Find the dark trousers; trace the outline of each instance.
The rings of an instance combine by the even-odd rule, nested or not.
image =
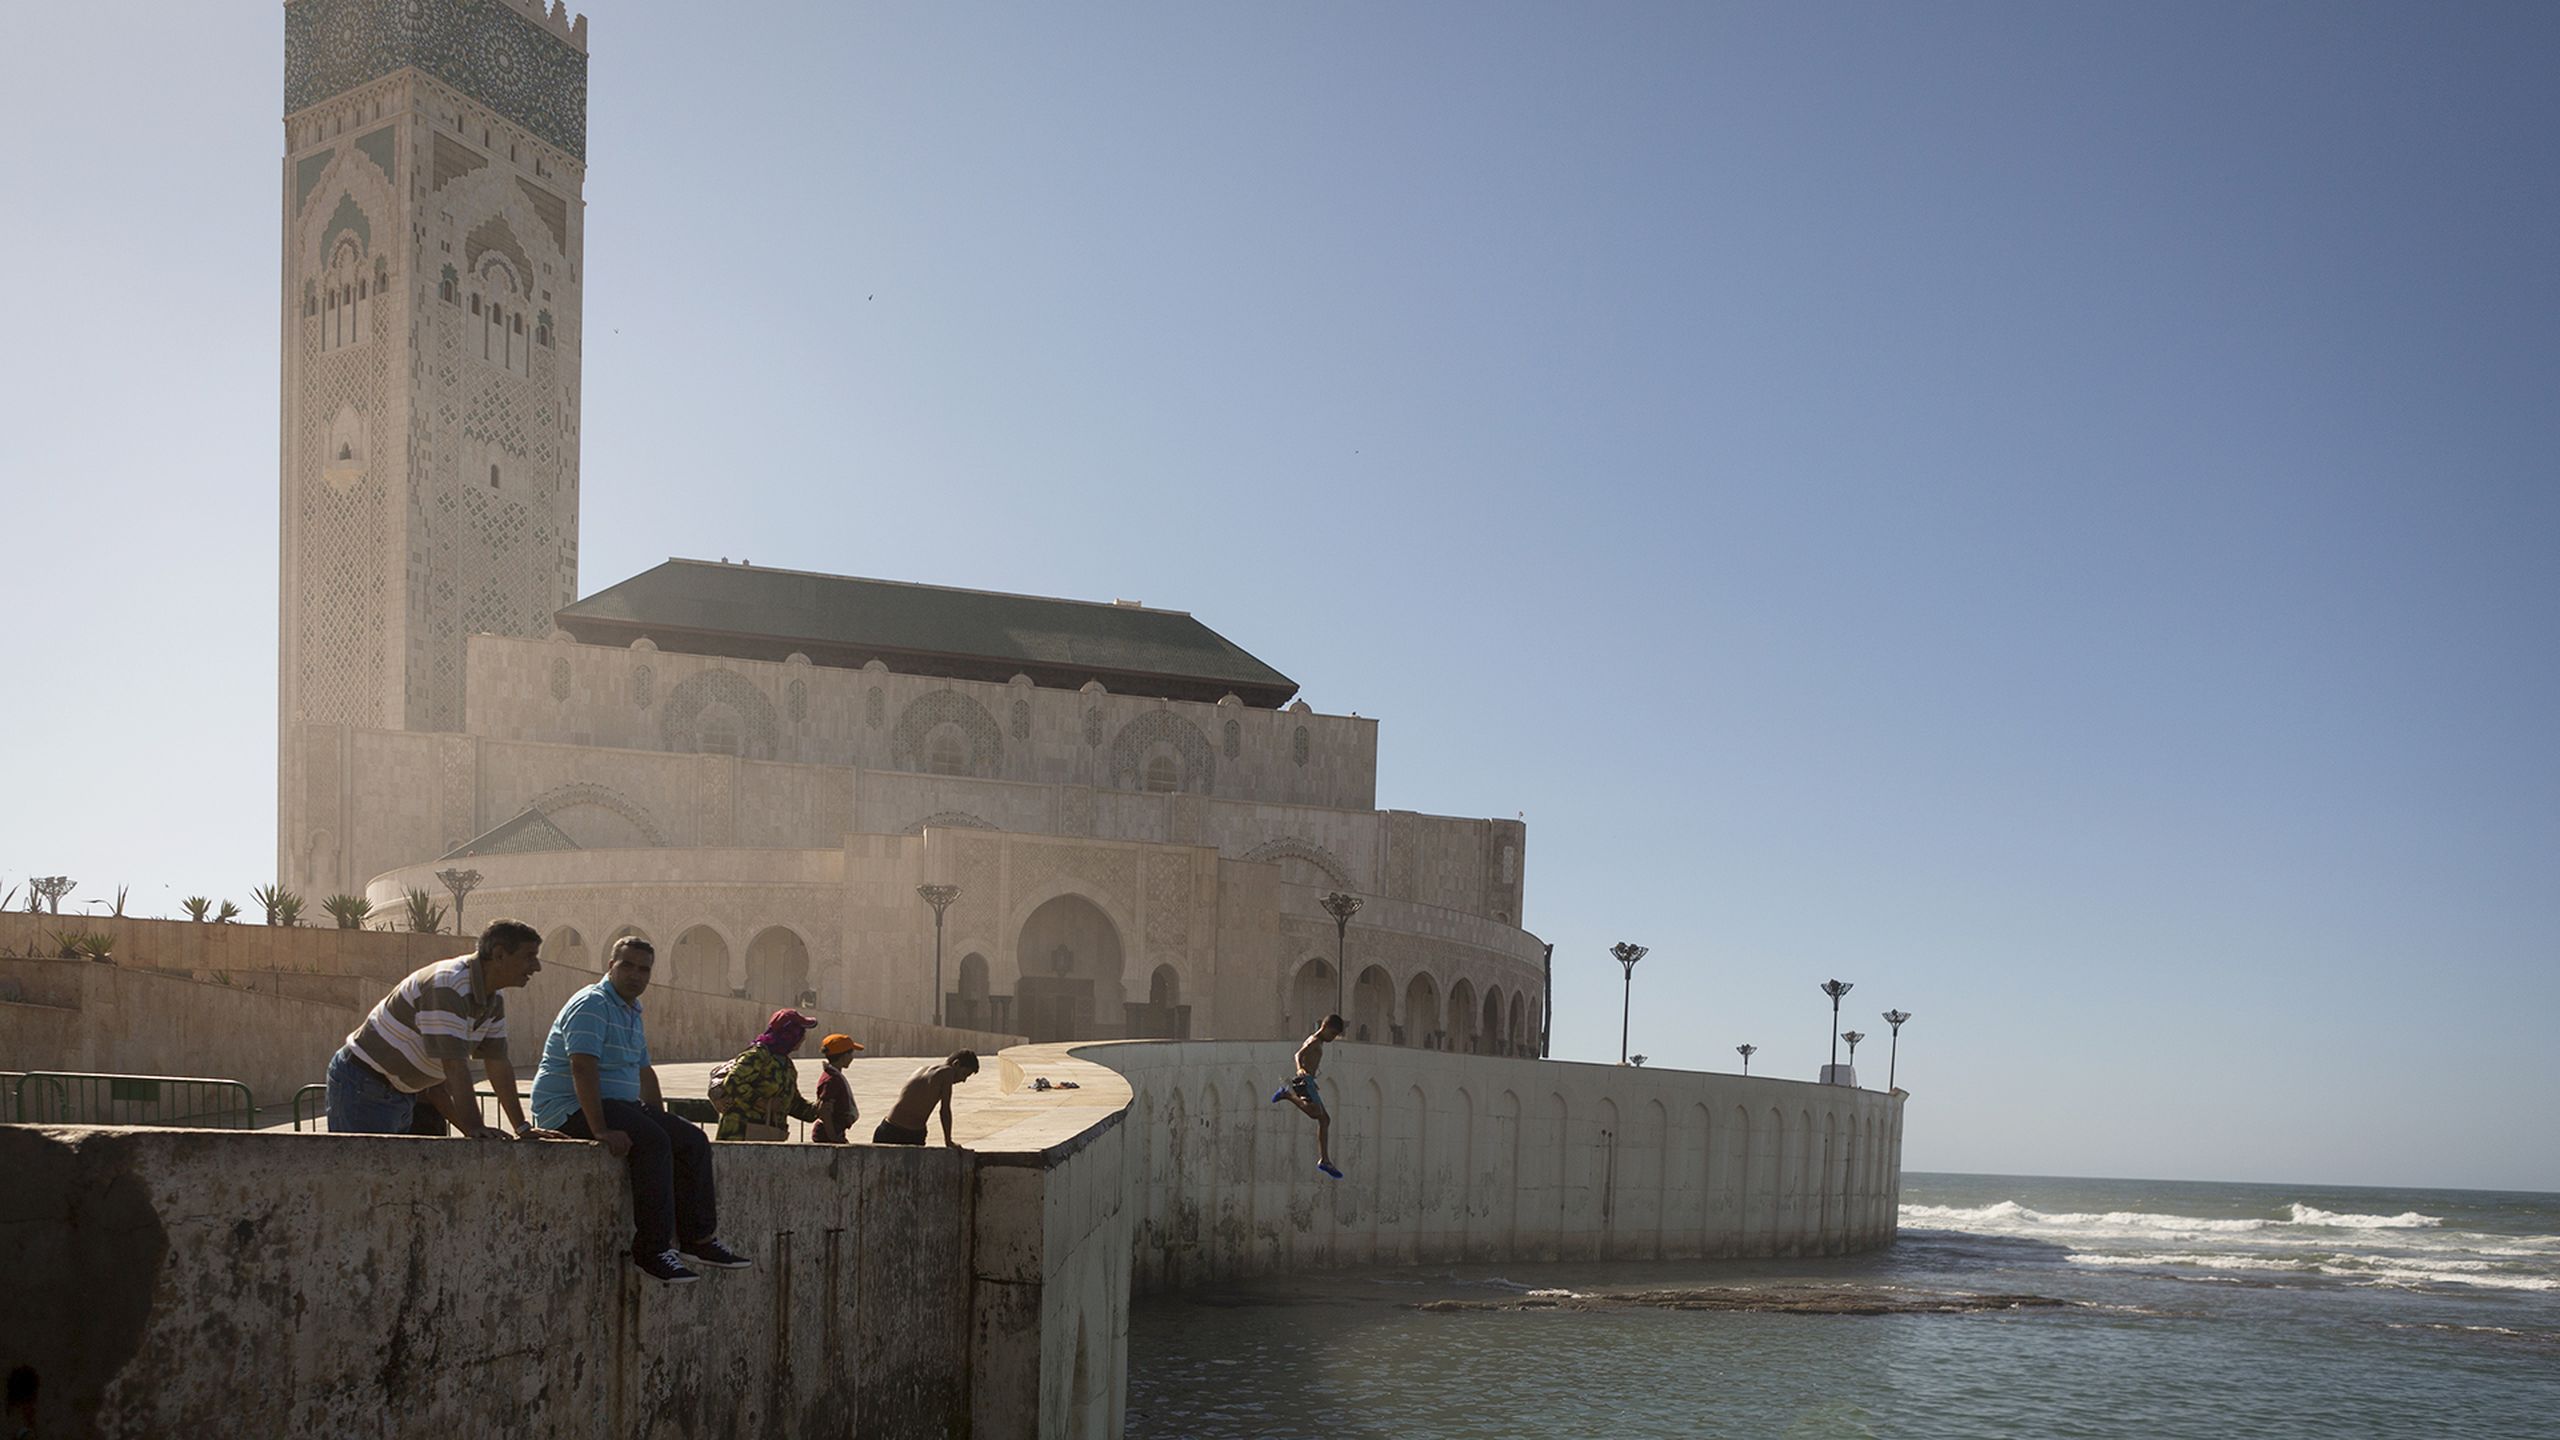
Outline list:
[[[634,1255],[654,1256],[672,1248],[675,1236],[692,1245],[716,1237],[717,1223],[711,1143],[696,1125],[629,1100],[607,1099],[602,1102],[606,1123],[630,1136],[631,1146],[627,1159],[635,1219]],[[559,1129],[579,1139],[593,1139],[583,1112],[575,1112]]]

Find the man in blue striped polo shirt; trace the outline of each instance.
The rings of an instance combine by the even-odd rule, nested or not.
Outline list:
[[[639,999],[649,984],[655,958],[651,943],[629,935],[613,944],[605,978],[573,995],[558,1013],[544,1043],[532,1093],[537,1124],[576,1138],[597,1140],[628,1166],[636,1226],[631,1252],[634,1265],[662,1283],[684,1283],[700,1279],[692,1265],[743,1269],[753,1262],[718,1243],[711,1144],[697,1126],[667,1113],[651,1061]]]

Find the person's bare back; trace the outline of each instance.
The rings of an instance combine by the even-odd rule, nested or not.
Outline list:
[[[921,1067],[905,1081],[897,1098],[875,1132],[874,1143],[920,1145],[926,1140],[926,1120],[938,1111],[945,1146],[954,1144],[952,1129],[951,1090],[977,1072],[980,1061],[973,1051],[958,1051],[945,1060]]]

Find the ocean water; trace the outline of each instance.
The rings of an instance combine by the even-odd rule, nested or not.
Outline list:
[[[1131,1319],[1127,1435],[1147,1440],[1187,1437],[1801,1436],[2560,1437],[2560,1195],[1918,1174],[1904,1175],[1900,1243],[1884,1253],[1824,1260],[1428,1267],[1289,1279],[1137,1301]],[[1810,1285],[1899,1297],[1946,1293],[2037,1294],[2068,1305],[1942,1314],[1838,1315],[1645,1309],[1416,1311],[1419,1301],[1686,1288]]]

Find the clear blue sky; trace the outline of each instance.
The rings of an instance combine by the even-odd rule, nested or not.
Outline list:
[[[1633,1046],[1661,1063],[1811,1077],[1829,1027],[1822,978],[1852,979],[1851,1022],[1907,1008],[1908,1166],[1936,1169],[2560,1188],[2560,564],[2560,10],[2546,5],[902,6],[594,0],[582,585],[592,591],[672,554],[1187,608],[1302,682],[1313,705],[1381,717],[1381,804],[1530,821],[1528,924],[1558,946],[1557,1054],[1615,1058],[1621,938],[1643,942]],[[0,886],[56,871],[159,912],[198,890],[242,899],[272,868],[279,5],[13,6],[0,49],[7,434]]]

